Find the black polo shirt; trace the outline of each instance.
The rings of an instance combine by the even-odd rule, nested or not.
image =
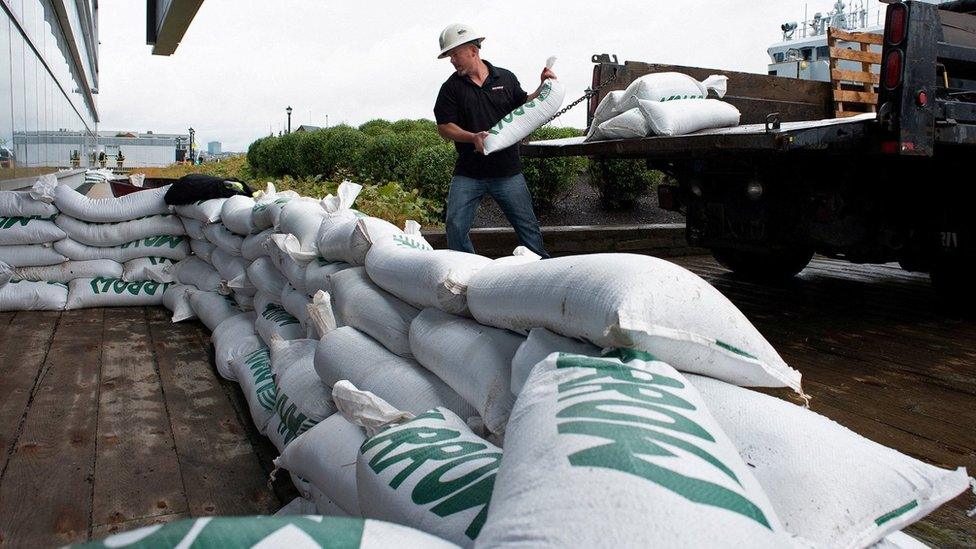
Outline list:
[[[489,73],[483,85],[479,87],[470,78],[461,76],[456,72],[450,76],[440,89],[434,108],[436,124],[454,123],[466,131],[475,132],[487,131],[513,110],[525,103],[528,96],[513,73],[484,61]],[[520,173],[522,168],[517,144],[486,156],[475,151],[474,144],[454,142],[459,156],[453,174],[478,179],[508,177]]]

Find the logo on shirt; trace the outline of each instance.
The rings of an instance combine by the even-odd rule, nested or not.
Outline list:
[[[496,86],[491,88],[492,91],[497,91],[504,90],[504,86]]]

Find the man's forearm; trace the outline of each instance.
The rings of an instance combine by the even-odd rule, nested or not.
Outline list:
[[[443,139],[450,141],[464,143],[473,143],[475,139],[476,134],[465,130],[453,123],[444,124],[438,125],[438,132]]]

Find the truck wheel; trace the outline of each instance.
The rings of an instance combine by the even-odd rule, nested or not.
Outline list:
[[[730,249],[712,249],[713,256],[721,265],[730,270],[737,276],[747,280],[770,281],[786,279],[793,277],[805,268],[812,258],[813,251],[801,249],[755,252]]]
[[[968,317],[976,315],[976,287],[973,283],[973,273],[976,266],[976,259],[957,258],[952,260],[943,259],[938,261],[934,264],[930,275],[933,286],[945,305],[954,312],[964,314]]]

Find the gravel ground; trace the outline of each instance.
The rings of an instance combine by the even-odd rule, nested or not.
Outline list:
[[[643,196],[634,209],[619,211],[608,211],[601,209],[597,194],[584,177],[579,180],[574,188],[558,203],[552,211],[539,216],[540,224],[544,226],[613,225],[670,223],[684,223],[684,216],[679,213],[666,211],[659,208],[656,192]],[[499,207],[491,198],[486,196],[482,203],[474,223],[474,228],[499,227],[508,227],[508,223]]]

